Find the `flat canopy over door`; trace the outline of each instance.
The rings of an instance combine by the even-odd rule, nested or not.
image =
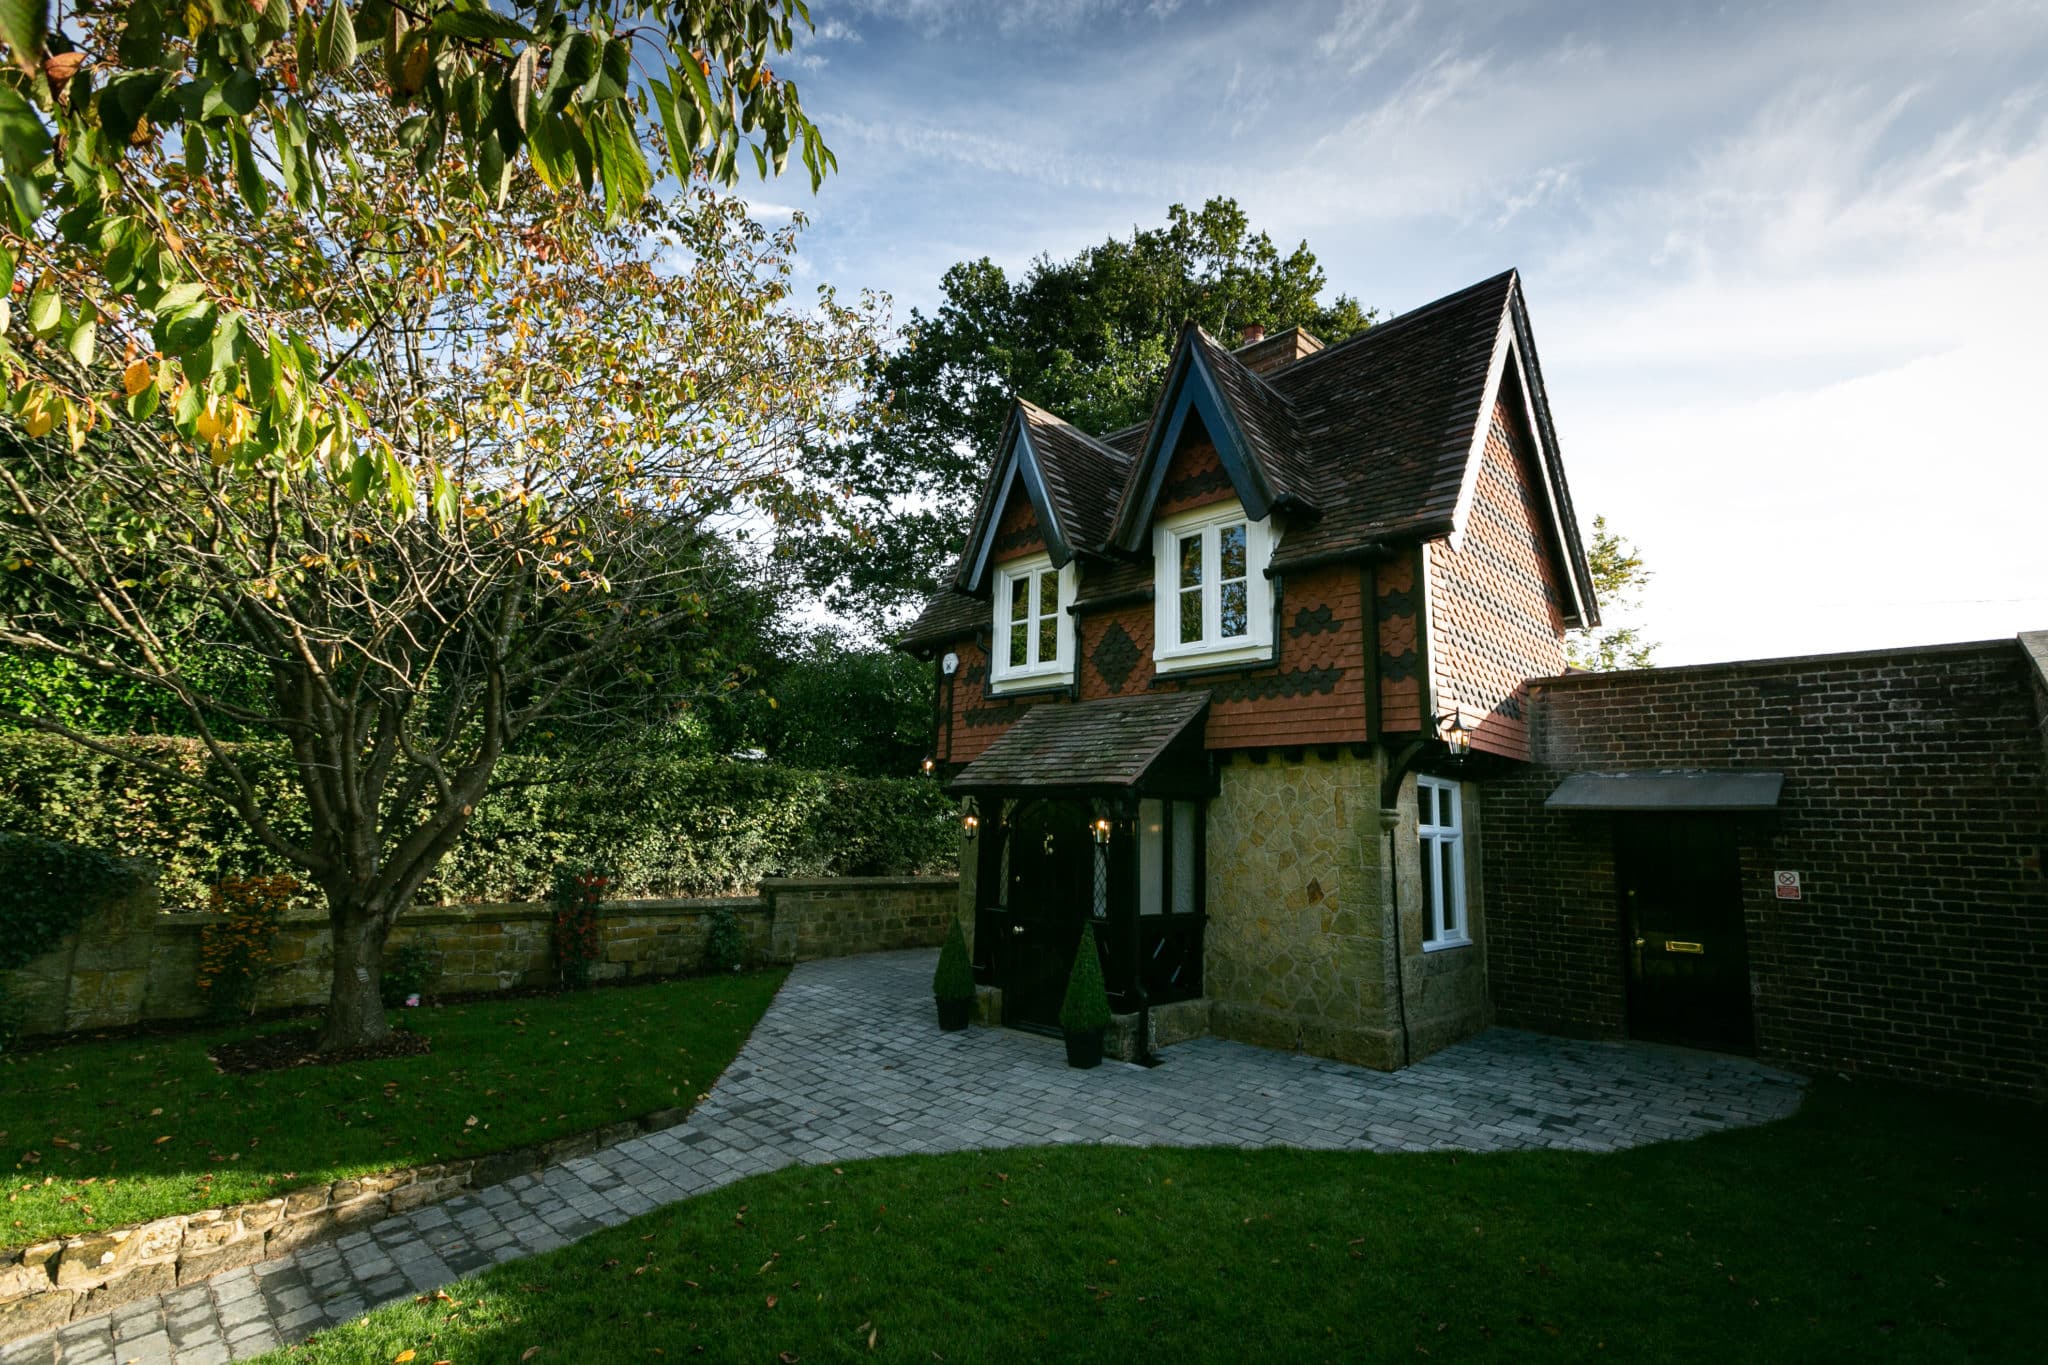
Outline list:
[[[1549,809],[1619,812],[1731,812],[1772,810],[1778,806],[1785,778],[1780,771],[1669,771],[1572,774],[1544,802]]]

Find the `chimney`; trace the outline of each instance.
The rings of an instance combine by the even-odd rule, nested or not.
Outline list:
[[[1254,323],[1243,328],[1240,334],[1240,345],[1250,345],[1261,341],[1265,338],[1266,330],[1263,324]]]

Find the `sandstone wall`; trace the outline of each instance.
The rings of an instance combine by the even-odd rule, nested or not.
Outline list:
[[[607,902],[599,908],[601,955],[591,974],[599,980],[669,976],[697,970],[714,914],[730,910],[739,922],[750,964],[781,963],[939,944],[958,902],[958,884],[950,877],[769,879],[755,897]],[[154,890],[146,888],[97,912],[49,953],[13,972],[0,974],[0,991],[24,1012],[24,1032],[31,1035],[115,1027],[149,1020],[197,1017],[205,1007],[194,983],[204,916],[161,915]],[[530,903],[424,907],[403,917],[388,943],[391,953],[410,943],[425,943],[436,956],[437,973],[425,987],[431,993],[482,992],[548,984],[553,978],[549,952],[550,907]],[[287,915],[274,949],[280,968],[258,996],[258,1009],[316,1005],[325,1001],[333,956],[325,916],[305,910]]]

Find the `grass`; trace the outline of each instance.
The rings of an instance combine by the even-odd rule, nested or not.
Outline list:
[[[2039,1115],[1909,1091],[1818,1084],[1801,1115],[1773,1126],[1616,1154],[1401,1155],[1071,1148],[899,1159],[779,1172],[666,1208],[548,1256],[495,1268],[436,1297],[395,1305],[267,1359],[279,1362],[452,1361],[457,1365],[676,1359],[782,1361],[1448,1360],[1936,1360],[2035,1358],[2044,1263]]]
[[[392,1011],[395,1023],[430,1036],[434,1051],[417,1057],[239,1075],[219,1075],[206,1055],[210,1045],[260,1029],[83,1043],[0,1058],[0,1158],[11,1162],[0,1218],[0,1246],[269,1197],[300,1186],[399,1167],[474,1156],[565,1136],[669,1107],[689,1107],[734,1057],[781,983],[783,972],[765,972],[589,991],[580,994]]]

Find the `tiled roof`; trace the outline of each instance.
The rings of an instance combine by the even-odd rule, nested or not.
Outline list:
[[[1177,737],[1201,721],[1210,699],[1206,692],[1192,691],[1141,698],[1114,698],[1068,705],[1041,705],[1031,709],[948,784],[955,790],[1018,787],[1131,787],[1141,780]]]
[[[913,623],[897,640],[898,647],[914,651],[967,635],[990,622],[991,607],[988,602],[950,588],[943,588],[928,600]]]
[[[1132,457],[1090,436],[1054,414],[1030,402],[1019,400],[1034,451],[1038,454],[1049,498],[1074,548],[1094,548],[1106,539]]]
[[[1520,277],[1510,270],[1261,375],[1215,339],[1191,325],[1185,334],[1216,382],[1273,495],[1294,495],[1313,515],[1290,522],[1283,557],[1289,561],[1386,542],[1410,542],[1450,533],[1476,439],[1487,428],[1486,389],[1493,358],[1514,310]],[[1057,515],[1067,522],[1076,550],[1091,551],[1106,542],[1126,499],[1144,482],[1133,465],[1161,416],[1096,439],[1031,404],[1021,404]],[[982,623],[979,613],[940,595],[912,629],[919,639],[948,628],[960,634]],[[1091,569],[1083,597],[1114,593],[1147,581],[1150,566],[1117,564]],[[1567,538],[1576,534],[1561,481],[1558,489]],[[1543,406],[1534,352],[1522,358]],[[1573,576],[1584,579],[1583,556],[1567,546]]]
[[[1424,537],[1449,532],[1476,431],[1488,419],[1482,408],[1490,364],[1518,278],[1510,271],[1379,325],[1275,373],[1268,382],[1291,403],[1304,449],[1316,472],[1320,519],[1288,534],[1288,557],[1304,556],[1379,540]]]

